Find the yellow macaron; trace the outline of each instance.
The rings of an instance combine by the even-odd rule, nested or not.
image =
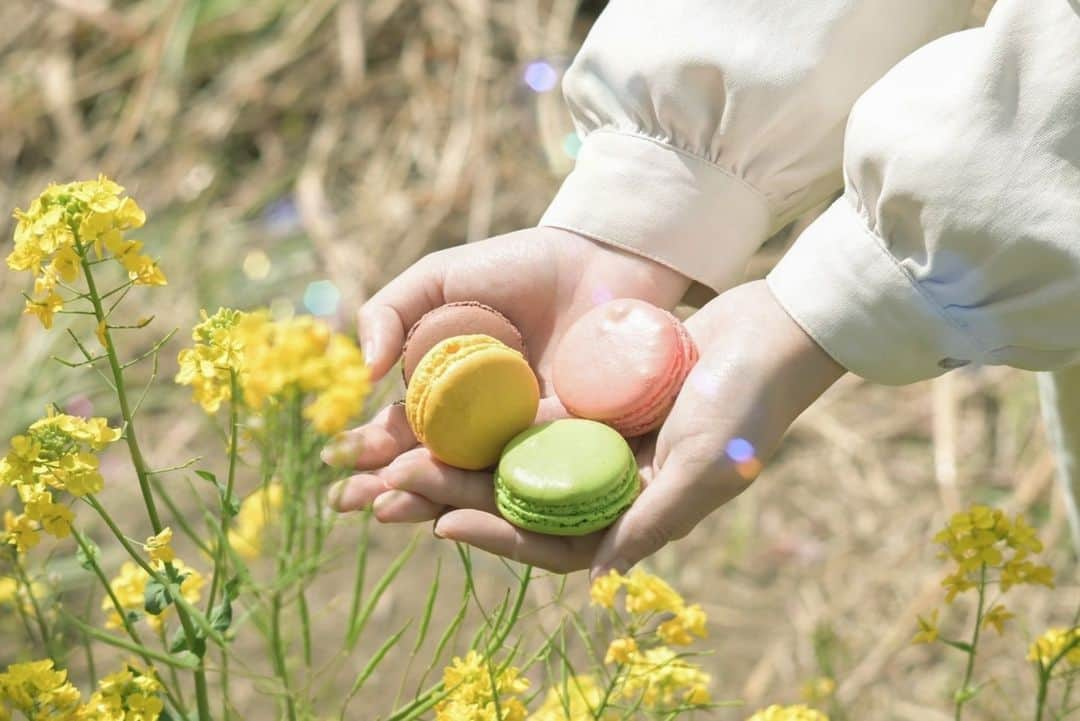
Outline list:
[[[462,335],[446,339],[436,344],[424,355],[409,381],[405,404],[408,421],[415,435],[440,461],[464,469],[479,470],[495,465],[508,441],[533,423],[539,405],[539,387],[535,375],[522,354],[488,335]]]

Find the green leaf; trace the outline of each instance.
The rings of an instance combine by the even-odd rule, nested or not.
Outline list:
[[[150,578],[147,582],[144,595],[144,607],[147,613],[155,616],[159,615],[172,604],[172,599],[166,587],[154,578]]]
[[[223,596],[221,602],[212,609],[209,616],[209,621],[212,628],[220,633],[225,632],[231,625],[233,619],[232,602],[237,596],[238,590],[239,579],[235,577],[225,584]]]
[[[76,554],[76,558],[80,566],[87,571],[92,571],[95,564],[100,557],[100,548],[91,539],[84,537],[83,542],[86,548],[86,552],[81,545]]]
[[[957,641],[941,638],[939,636],[939,640],[946,645],[959,650],[968,654],[973,653],[973,648],[969,643],[961,641]]]
[[[205,637],[199,629],[195,629],[195,638],[190,641],[183,626],[179,626],[174,633],[169,645],[169,649],[170,653],[179,655],[188,654],[193,655],[199,659],[204,657],[206,649],[206,642]]]
[[[220,486],[215,475],[211,472],[203,470],[194,470],[195,474],[204,479],[212,483],[216,486]]]

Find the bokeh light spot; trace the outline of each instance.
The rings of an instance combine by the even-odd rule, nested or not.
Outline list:
[[[336,286],[329,280],[311,282],[306,288],[303,298],[303,304],[310,313],[317,316],[329,316],[335,314],[340,300],[340,293]]]
[[[755,450],[753,445],[745,439],[736,437],[730,440],[727,445],[725,451],[729,458],[737,463],[743,463],[754,459],[755,455]]]
[[[268,277],[271,267],[271,262],[269,257],[263,250],[252,250],[246,254],[242,264],[243,273],[250,279],[255,280],[262,280]]]
[[[599,305],[605,303],[614,299],[614,294],[612,290],[605,286],[598,286],[592,290],[591,299],[594,305]]]
[[[582,145],[580,137],[575,133],[569,133],[563,138],[562,147],[563,152],[571,159],[576,159]]]
[[[692,369],[687,379],[687,383],[699,393],[703,396],[710,398],[714,398],[719,394],[720,388],[720,381],[718,377],[703,365],[699,365]]]
[[[93,415],[94,405],[89,396],[85,394],[77,394],[68,399],[64,406],[64,412],[69,415],[85,418],[89,418]]]
[[[285,196],[276,200],[266,207],[262,215],[262,221],[265,228],[270,234],[279,237],[288,235],[299,229],[301,222],[299,210],[291,196]]]
[[[295,315],[296,310],[295,305],[291,299],[283,297],[278,297],[271,301],[269,308],[271,316],[275,321],[286,321],[292,319]]]
[[[739,476],[748,481],[756,478],[760,473],[763,467],[761,462],[757,458],[752,458],[742,462],[736,463],[735,469]]]
[[[556,85],[558,81],[558,72],[551,64],[545,61],[535,61],[528,64],[525,69],[523,75],[523,79],[526,85],[535,92],[540,93],[547,92],[553,89]]]

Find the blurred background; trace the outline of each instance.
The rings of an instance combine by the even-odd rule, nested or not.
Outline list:
[[[573,161],[578,144],[557,88],[562,73],[604,3],[569,0],[4,0],[0,5],[0,210],[26,206],[46,183],[109,174],[145,206],[151,220],[139,235],[170,277],[168,287],[131,296],[130,314],[155,317],[154,329],[189,328],[201,308],[270,306],[277,316],[307,311],[350,331],[356,307],[388,279],[431,250],[534,224]],[[1027,713],[1031,674],[1024,661],[1028,641],[1048,625],[1067,625],[1080,593],[1030,374],[994,368],[962,370],[933,382],[894,390],[846,378],[799,421],[780,454],[753,488],[653,561],[651,567],[708,610],[714,698],[742,698],[751,706],[798,699],[804,682],[834,676],[843,718],[938,721],[961,675],[960,656],[910,644],[916,614],[939,604],[942,568],[929,539],[952,511],[977,500],[1027,514],[1040,526],[1060,582],[1056,592],[1016,589],[1019,623],[1001,639],[992,634],[977,677],[991,680],[969,717],[1005,721]],[[20,314],[28,278],[0,272],[1,431],[7,437],[38,416],[47,401],[86,412],[97,402],[92,373],[61,370],[49,356],[70,357],[69,340]],[[150,400],[143,423],[152,460],[160,468],[203,453],[212,433],[196,408],[166,382]],[[430,581],[430,559],[454,552],[424,536],[420,564],[410,568],[375,611],[384,629],[416,612]],[[372,569],[379,572],[409,539],[413,528],[374,528]],[[762,276],[806,218],[768,243],[750,267],[748,277]],[[498,591],[509,577],[499,562],[483,557],[476,569]],[[324,590],[326,630],[333,633],[340,592],[331,581]],[[175,352],[186,340],[184,329],[163,353],[162,379],[175,374]],[[574,577],[566,603],[584,606],[583,579]],[[959,625],[971,609],[958,603],[950,622]],[[557,584],[550,579],[534,588],[539,600]],[[715,718],[742,719],[746,711],[717,711]],[[4,216],[0,235],[9,243],[13,224]],[[238,694],[258,695],[258,683]]]

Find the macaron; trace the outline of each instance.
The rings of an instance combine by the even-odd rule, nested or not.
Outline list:
[[[480,334],[490,336],[526,356],[526,347],[521,334],[514,324],[498,311],[482,303],[474,301],[462,301],[445,304],[426,313],[413,325],[408,334],[402,352],[402,370],[404,381],[408,384],[421,360],[431,348],[441,341],[455,336]]]
[[[632,504],[640,489],[640,480],[634,455],[625,439],[608,425],[584,419],[562,419],[533,426],[512,439],[503,452],[495,474],[496,505],[504,518],[519,528],[546,534],[567,536],[584,535],[608,527]]]
[[[553,382],[555,393],[569,412],[576,416],[608,423],[626,437],[640,436],[658,428],[666,418],[689,372],[698,359],[698,349],[682,323],[672,314],[644,301],[624,298],[610,301],[597,306],[584,314],[569,328],[557,347],[553,361]]]
[[[537,379],[522,353],[487,335],[476,334],[452,337],[438,342],[422,357],[413,374],[406,393],[405,408],[408,421],[417,439],[427,447],[436,458],[449,465],[471,470],[488,468],[497,462],[504,447],[511,439],[534,422],[539,402],[539,388]]]

